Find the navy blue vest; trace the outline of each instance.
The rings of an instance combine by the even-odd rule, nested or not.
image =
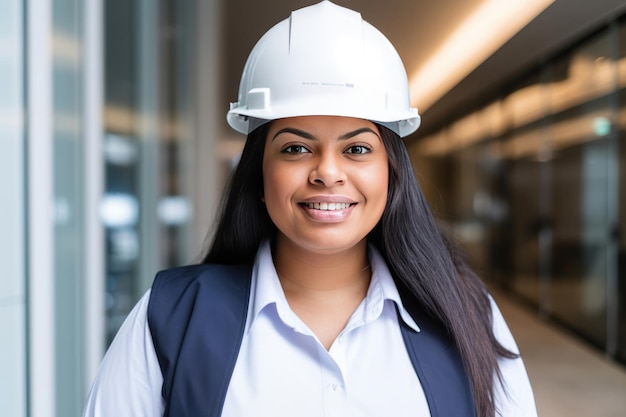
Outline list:
[[[195,265],[168,270],[158,273],[153,284],[148,307],[148,321],[164,381],[162,391],[166,406],[164,417],[220,417],[227,391],[240,348],[247,316],[251,282],[251,267],[215,265]],[[402,302],[420,327],[421,332],[416,332],[399,320],[407,351],[421,383],[433,417],[475,417],[474,404],[469,383],[458,353],[445,330],[405,296]]]

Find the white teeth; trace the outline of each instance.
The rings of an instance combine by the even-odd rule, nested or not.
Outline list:
[[[330,211],[346,209],[350,207],[350,203],[327,203],[324,202],[320,203],[306,203],[306,206],[310,209],[323,210]]]

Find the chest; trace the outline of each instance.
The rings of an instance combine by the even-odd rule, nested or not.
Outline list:
[[[358,319],[352,319],[336,339],[329,350],[325,349],[313,332],[301,323],[284,324],[273,309],[268,306],[268,310],[255,319],[254,325],[244,337],[227,393],[222,416],[256,415],[317,417],[322,416],[430,416],[429,408],[422,388],[406,349],[400,329],[397,316],[393,309],[386,309],[378,319],[366,324]]]

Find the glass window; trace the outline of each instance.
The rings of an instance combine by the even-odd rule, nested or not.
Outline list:
[[[618,340],[617,345],[618,355],[623,362],[626,362],[626,213],[626,179],[626,88],[626,45],[626,20],[622,20],[619,31],[619,58],[618,65],[620,77],[619,110],[618,124],[619,128],[619,178],[618,182],[619,192],[617,237],[618,241],[617,283],[618,287],[617,297],[618,307]]]
[[[428,195],[456,227],[480,267],[502,284],[597,345],[626,362],[626,215],[626,97],[626,20],[621,19],[593,35],[583,42],[534,70],[511,87],[510,92],[488,106],[456,121],[412,146],[417,171],[433,175],[425,183],[437,185]],[[490,128],[485,118],[486,109],[492,109],[496,116]]]
[[[553,314],[602,347],[606,345],[607,315],[607,278],[609,255],[610,224],[607,215],[609,208],[609,167],[611,163],[610,138],[613,113],[611,92],[615,91],[615,67],[611,52],[610,34],[607,30],[555,62],[555,78],[549,87],[550,101],[553,105],[554,115],[551,121],[550,137],[553,150],[551,192],[552,197],[551,220],[553,238],[551,271],[552,275],[551,301]]]
[[[504,180],[508,194],[507,206],[509,211],[509,236],[505,240],[510,243],[511,270],[509,287],[544,310],[549,309],[545,302],[546,284],[548,277],[547,267],[549,260],[546,250],[551,240],[551,234],[548,213],[551,203],[551,196],[546,192],[545,184],[551,173],[549,161],[551,151],[548,144],[548,132],[546,116],[549,112],[544,85],[546,80],[550,75],[550,68],[546,67],[522,80],[504,100],[505,115],[510,121],[511,130],[505,135],[502,144],[502,153],[506,163],[508,180]]]
[[[540,157],[545,140],[546,128],[533,128],[526,131],[522,130],[508,138],[504,144],[505,154],[508,158],[507,164],[509,195],[508,205],[510,212],[510,234],[512,266],[511,288],[524,297],[538,305],[542,305],[542,283],[545,276],[545,253],[543,249],[550,240],[550,231],[546,211],[550,201],[542,190],[543,185],[550,172],[550,168],[544,159]],[[516,144],[523,140],[523,152],[517,149]]]
[[[190,184],[193,171],[191,143],[191,123],[194,75],[195,2],[177,2],[173,0],[158,2],[129,2],[125,0],[105,1],[105,159],[105,192],[103,208],[106,242],[107,342],[111,341],[128,313],[150,285],[157,271],[164,268],[191,262],[196,254],[191,254],[191,221]]]
[[[78,0],[54,1],[52,26],[53,68],[52,78],[53,110],[53,147],[54,231],[55,323],[55,351],[57,367],[62,367],[65,372],[55,372],[56,384],[56,415],[80,415],[84,399],[75,394],[82,392],[85,384],[81,358],[83,354],[83,309],[82,294],[84,247],[84,172],[83,91],[82,80],[85,72],[81,61],[82,51],[82,22],[80,18],[82,7]]]
[[[502,158],[500,142],[495,140],[481,142],[455,152],[452,157],[452,178],[453,189],[451,198],[454,202],[455,234],[461,240],[477,271],[481,271],[481,277],[486,280],[501,280],[510,267],[510,246],[506,231],[510,216],[508,204],[506,200],[508,185],[505,181],[505,166]]]

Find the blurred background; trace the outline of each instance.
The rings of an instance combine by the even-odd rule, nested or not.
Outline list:
[[[237,101],[238,82],[247,56],[259,36],[293,10],[315,2],[300,0],[0,0],[0,263],[5,269],[0,280],[0,415],[15,417],[79,416],[98,364],[124,318],[161,268],[196,262],[202,253],[223,188],[246,138],[226,127],[227,103]],[[621,0],[429,0],[336,0],[338,4],[360,11],[364,18],[386,34],[398,49],[408,71],[413,104],[422,113],[423,127],[406,140],[418,178],[435,212],[455,233],[496,296],[521,346],[542,416],[621,416],[626,408],[626,144],[626,4]]]

